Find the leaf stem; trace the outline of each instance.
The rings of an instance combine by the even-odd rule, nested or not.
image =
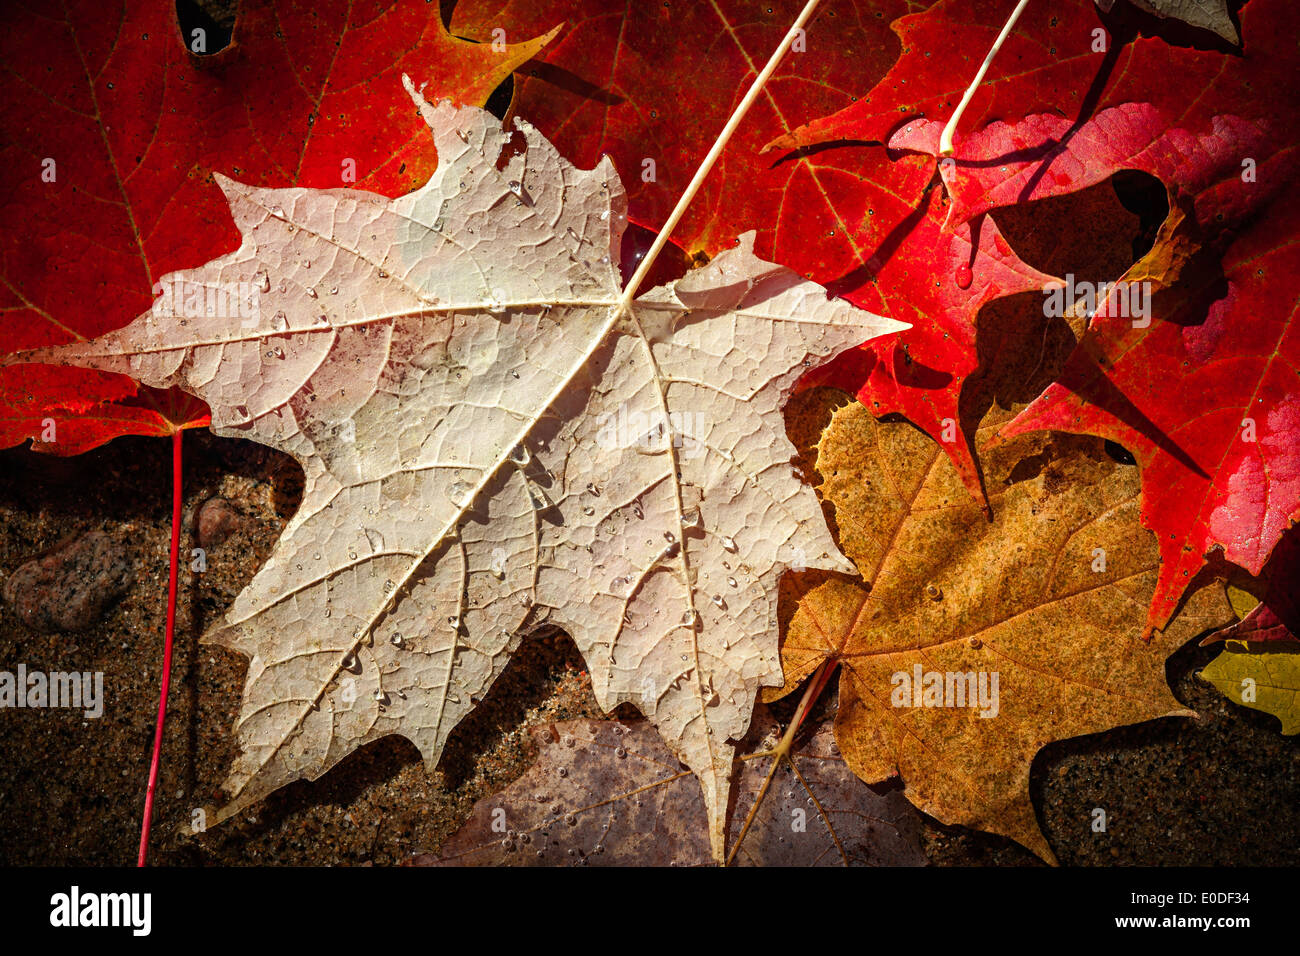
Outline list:
[[[953,135],[960,119],[985,75],[992,61],[1030,0],[1020,0],[989,51],[971,84],[967,88],[956,110],[943,129],[940,140],[939,155],[948,156],[953,153]]]
[[[773,761],[730,853],[726,859],[726,867],[731,865],[769,789],[772,780],[783,759],[788,760],[798,776],[791,755],[794,739],[811,708],[828,682],[838,661],[829,657],[818,668],[811,679],[781,740],[771,750],[753,756],[773,756]],[[834,840],[839,848],[838,837]]]
[[[654,240],[649,250],[624,288],[620,303],[620,313],[629,306],[681,218],[719,157],[723,149],[818,5],[821,0],[808,0],[808,2],[728,120]]]
[[[182,444],[184,429],[178,427],[172,434],[173,462],[173,500],[169,568],[168,602],[160,696],[156,724],[154,744],[145,800],[137,867],[144,867],[146,863],[154,797],[158,778],[168,695],[174,637],[178,587],[179,544],[181,525],[182,499]]]

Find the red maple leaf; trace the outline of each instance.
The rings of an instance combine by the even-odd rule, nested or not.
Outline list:
[[[1163,557],[1147,628],[1162,628],[1213,550],[1257,576],[1282,535],[1300,516],[1300,313],[1294,282],[1300,271],[1300,247],[1295,230],[1300,204],[1290,189],[1227,250],[1220,266],[1197,259],[1185,267],[1179,284],[1153,295],[1150,326],[1119,307],[1120,296],[1112,295],[1103,303],[1057,381],[1002,431],[1005,436],[1045,428],[1100,435],[1119,442],[1133,452],[1142,467],[1142,522],[1157,535]]]
[[[1050,3],[1030,3],[1016,23],[967,106],[956,137],[994,122],[1049,111],[1065,117],[1084,118],[1104,108],[1130,101],[1147,101],[1196,108],[1198,93],[1211,85],[1232,58],[1220,50],[1171,49],[1164,39],[1141,35],[1145,30],[1174,31],[1168,21],[1154,21],[1119,3],[1109,15],[1099,10],[1093,0],[1056,0]],[[1014,0],[939,0],[923,12],[902,17],[892,24],[903,49],[896,63],[870,92],[837,113],[807,119],[803,125],[770,143],[769,148],[796,149],[842,140],[888,141],[897,130],[923,116],[943,122],[950,117],[1015,5]],[[1264,12],[1248,11],[1267,30],[1272,17],[1277,33],[1271,45],[1284,50],[1288,37],[1281,16],[1287,0],[1266,0],[1273,8]],[[1259,97],[1259,92],[1224,85],[1215,95],[1235,102]]]
[[[96,336],[123,325],[147,309],[163,274],[210,260],[237,247],[239,238],[211,173],[218,170],[254,185],[332,187],[352,185],[395,196],[426,180],[437,160],[400,80],[403,72],[428,85],[428,95],[478,104],[555,34],[512,45],[457,40],[443,28],[438,7],[379,0],[355,3],[293,0],[248,5],[236,24],[233,44],[213,56],[198,56],[183,42],[172,3],[74,3],[55,13],[38,3],[22,13],[23,28],[0,37],[0,145],[9,174],[0,185],[0,354]],[[47,420],[57,425],[57,443],[35,443],[36,449],[71,454],[123,434],[154,434],[203,423],[202,405],[167,406],[167,397],[145,393],[124,376],[22,365],[0,369],[0,448],[40,435]]]
[[[1274,91],[1295,69],[1295,54],[1280,37],[1295,37],[1295,7],[1275,0],[1255,0],[1243,18],[1244,56],[1224,59],[1202,87],[1189,92],[1181,86],[1186,72],[1204,79],[1206,53],[1144,43],[1133,69],[1170,76],[1177,95],[1151,85],[1158,101],[1122,103],[1080,120],[1038,114],[1013,123],[996,122],[958,138],[954,159],[940,168],[954,201],[952,223],[1005,206],[1081,189],[1128,168],[1151,173],[1166,184],[1171,212],[1151,253],[1097,299],[1088,331],[1056,382],[1002,432],[1006,436],[1042,428],[1101,435],[1129,447],[1143,467],[1143,523],[1158,535],[1163,565],[1146,630],[1165,626],[1190,583],[1214,552],[1258,575],[1280,537],[1300,515],[1300,338],[1296,337],[1294,277],[1300,270],[1295,221],[1300,209],[1292,196],[1300,160],[1293,112],[1252,91]],[[893,134],[891,147],[937,154],[939,122],[918,120]],[[1154,293],[1148,306],[1155,320],[1140,310],[1143,291]],[[1128,76],[1119,86],[1137,86]]]
[[[760,4],[722,0],[700,3],[629,3],[617,0],[459,0],[452,18],[453,31],[474,35],[496,23],[525,34],[560,18],[569,22],[564,33],[521,72],[512,111],[532,122],[574,164],[592,167],[604,153],[612,158],[628,191],[630,221],[658,230],[734,109],[803,6],[805,0],[769,0]],[[917,6],[907,0],[826,0],[815,13],[803,37],[784,58],[673,234],[690,253],[714,254],[732,245],[741,232],[757,230],[756,252],[825,284],[857,269],[878,244],[877,230],[863,231],[877,171],[887,163],[882,150],[859,143],[829,152],[759,158],[762,145],[808,118],[850,105],[856,92],[889,69],[898,51],[887,25],[893,17]],[[929,174],[923,174],[906,199],[914,207]]]
[[[844,278],[833,290],[861,307],[913,324],[908,331],[872,340],[801,380],[801,387],[830,384],[855,394],[876,415],[899,412],[942,444],[968,489],[981,504],[986,501],[979,471],[962,424],[960,405],[962,387],[978,366],[975,319],[981,307],[999,297],[1040,289],[1055,279],[1026,265],[1016,256],[992,220],[985,217],[950,230],[944,228],[949,203],[936,188],[927,192],[913,214],[900,219],[908,210],[877,209],[883,218],[899,220],[897,247],[879,250],[857,274]],[[889,206],[891,199],[878,195],[877,204]]]

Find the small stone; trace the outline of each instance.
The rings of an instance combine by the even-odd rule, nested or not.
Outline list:
[[[55,547],[18,567],[4,584],[3,599],[27,627],[40,632],[83,630],[96,623],[104,613],[124,595],[134,580],[132,556],[124,543],[101,531],[93,531]]]
[[[232,534],[250,526],[253,522],[229,500],[219,497],[213,497],[203,503],[197,512],[196,525],[198,542],[201,547],[208,548],[221,544]]]

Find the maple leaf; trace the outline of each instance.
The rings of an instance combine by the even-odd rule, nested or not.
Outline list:
[[[1021,183],[1054,179],[1053,191],[1087,185],[1124,166],[1144,169],[1170,183],[1171,212],[1152,250],[1103,295],[1083,340],[1056,383],[1002,432],[1008,436],[1039,428],[1095,433],[1125,445],[1143,465],[1143,523],[1158,533],[1162,552],[1161,582],[1153,598],[1147,629],[1162,627],[1212,549],[1257,575],[1275,544],[1300,514],[1300,463],[1293,452],[1300,435],[1300,393],[1293,371],[1300,359],[1300,342],[1293,333],[1296,304],[1281,288],[1300,265],[1293,244],[1276,242],[1294,228],[1297,204],[1285,195],[1268,206],[1295,176],[1296,160],[1281,150],[1260,186],[1240,175],[1242,155],[1266,156],[1272,137],[1257,124],[1222,116],[1205,136],[1163,127],[1149,105],[1134,104],[1105,111],[1084,125],[1068,146],[1046,151],[1028,148],[1060,121],[1034,116],[1018,124],[996,124],[965,139],[952,175],[956,200],[977,214],[1029,191]],[[1229,245],[1219,266],[1211,260],[1213,230],[1245,223],[1247,231],[1226,234]],[[936,124],[920,125],[907,142],[935,141]],[[990,156],[1036,155],[998,168]],[[1145,317],[1130,290],[1147,295]]]
[[[1186,714],[1165,685],[1165,659],[1190,637],[1231,617],[1222,588],[1199,590],[1167,631],[1150,644],[1140,641],[1141,614],[1155,585],[1159,555],[1152,536],[1137,525],[1137,471],[1110,460],[1098,439],[1037,433],[997,447],[983,458],[994,516],[991,522],[965,492],[952,465],[937,445],[906,422],[876,421],[864,407],[827,391],[803,395],[789,412],[799,447],[815,446],[820,494],[832,510],[840,544],[866,583],[810,573],[782,582],[790,622],[782,650],[786,686],[766,699],[788,693],[825,662],[840,666],[837,742],[854,773],[872,784],[900,774],[910,800],[935,818],[1007,835],[1050,861],[1053,855],[1036,822],[1028,788],[1031,760],[1051,741],[1167,715]],[[988,435],[1009,413],[994,406],[980,430]]]
[[[1036,118],[1051,129],[1029,130],[1017,123],[1015,141],[1001,141],[1002,150],[975,152],[963,138],[957,159],[938,167],[953,199],[947,225],[997,230],[991,219],[979,215],[992,209],[1056,195],[1100,182],[1121,168],[1171,167],[1179,157],[1175,150],[1190,140],[1222,134],[1216,169],[1204,168],[1205,206],[1216,232],[1227,228],[1223,213],[1244,214],[1224,174],[1230,144],[1239,148],[1230,165],[1239,174],[1242,155],[1254,156],[1261,168],[1260,182],[1274,182],[1271,165],[1286,158],[1277,156],[1277,107],[1262,91],[1282,88],[1288,53],[1274,25],[1294,15],[1274,3],[1249,21],[1274,32],[1259,42],[1260,26],[1253,27],[1246,65],[1226,67],[1221,53],[1170,48],[1161,40],[1140,38],[1121,20],[1098,50],[1098,14],[1087,0],[1028,6],[967,107],[963,128],[976,128],[996,117],[1052,110],[1062,114]],[[840,142],[885,142],[891,149],[936,154],[941,123],[917,118],[951,114],[976,69],[979,54],[992,43],[1011,5],[1002,0],[938,2],[924,13],[903,17],[893,23],[903,51],[896,64],[869,92],[837,113],[812,121],[764,146],[764,150],[817,150],[818,160],[834,155]],[[942,408],[939,421],[961,421],[953,412],[964,380],[977,367],[972,313],[961,299],[930,304],[932,327],[942,328],[947,337],[938,350],[917,331],[907,334],[889,362],[883,341],[863,350],[880,358],[841,359],[842,375],[826,374],[827,382],[854,392],[877,413],[900,411],[942,442],[974,495],[981,496],[975,462],[965,439],[953,442],[951,429],[936,428],[935,408]],[[876,170],[871,182],[892,185],[873,198],[873,222],[862,228],[849,219],[850,232],[876,228],[883,240],[863,271],[888,297],[894,284],[886,274],[892,257],[905,260],[894,271],[922,271],[899,241],[908,234],[907,212],[924,207],[913,199],[919,169],[904,166],[904,158]],[[1090,114],[1138,98],[1149,100],[1145,146],[1175,119],[1196,129],[1161,141],[1162,153],[1144,154],[1136,147],[1126,151],[1100,116],[1090,125],[1092,150],[1083,150],[1079,126]],[[1021,287],[1031,273],[1009,249],[1001,259],[976,256],[958,273],[948,262],[935,271],[941,284],[958,275],[989,300]],[[1071,163],[1042,163],[1043,143],[1073,147]],[[876,309],[874,302],[836,284],[831,287],[862,307]],[[902,299],[918,302],[916,282],[898,287]],[[908,372],[905,380],[889,382],[881,373],[892,367]],[[1228,114],[1226,131],[1217,123],[1219,111]],[[1262,202],[1268,192],[1260,187],[1251,202]]]
[[[1283,736],[1300,733],[1300,643],[1289,641],[1228,641],[1223,651],[1199,673],[1201,678],[1212,684],[1225,696],[1236,703],[1271,714],[1279,719]]]
[[[396,79],[405,71],[430,82],[431,93],[480,106],[500,82],[543,47],[559,29],[503,49],[450,36],[435,7],[379,1],[363,10],[337,0],[320,3],[282,0],[241,9],[231,46],[211,56],[197,56],[180,34],[174,5],[130,3],[28,13],[23,31],[8,31],[0,42],[0,139],[14,173],[0,184],[0,306],[6,313],[0,328],[0,354],[90,338],[123,325],[148,306],[154,284],[164,273],[225,253],[237,243],[211,170],[234,170],[241,179],[257,185],[339,186],[347,182],[386,194],[398,194],[426,180],[435,161]],[[37,441],[36,450],[64,454],[79,452],[122,434],[160,434],[205,423],[201,406],[169,419],[166,396],[140,392],[128,377],[78,370],[13,367],[0,370],[0,448],[43,434],[48,418],[56,424],[57,442]],[[354,91],[370,83],[363,109]]]
[[[838,283],[833,290],[862,308],[911,323],[907,334],[868,342],[803,380],[801,388],[827,384],[852,392],[877,415],[899,412],[943,445],[973,497],[983,505],[986,501],[977,465],[962,424],[961,399],[966,382],[979,366],[976,342],[976,316],[984,305],[998,298],[1041,289],[1057,281],[1020,261],[990,218],[948,230],[944,226],[948,203],[933,189],[924,195],[897,248],[867,262],[863,275]],[[895,200],[882,195],[876,205],[885,206]]]
[[[627,725],[609,721],[576,720],[550,724],[532,731],[541,753],[526,773],[502,791],[478,801],[465,824],[434,853],[416,856],[415,865],[498,865],[539,866],[572,864],[662,866],[705,865],[711,863],[703,801],[689,774],[642,721]],[[787,770],[767,791],[756,819],[738,849],[736,864],[772,866],[865,865],[916,866],[927,862],[920,848],[920,817],[897,790],[876,793],[851,774],[836,750],[832,725],[827,721],[795,751],[797,775]],[[738,776],[729,842],[735,844],[740,828],[763,785],[763,760],[746,759]],[[757,739],[775,723],[760,708],[747,739]]]
[[[1243,32],[1249,41],[1241,57],[1226,58],[1221,52],[1174,47],[1157,37],[1141,36],[1138,27],[1117,17],[1101,18],[1092,0],[1059,0],[1053,3],[1030,3],[1020,16],[965,109],[957,142],[965,130],[979,130],[992,121],[1050,112],[1080,121],[1099,111],[1128,102],[1146,102],[1183,119],[1209,117],[1221,111],[1244,116],[1278,115],[1284,108],[1285,81],[1271,86],[1240,83],[1242,69],[1284,75],[1295,10],[1289,0],[1253,0],[1243,11]],[[899,58],[873,88],[834,114],[808,117],[801,126],[769,143],[766,149],[803,149],[844,140],[887,143],[899,129],[921,117],[942,121],[954,111],[1015,4],[1007,0],[938,0],[923,12],[901,17],[891,24],[902,48]]]
[[[1245,21],[1246,57],[1218,63],[1217,73],[1206,75],[1208,54],[1138,41],[1136,68],[1162,68],[1179,77],[1173,88],[1183,95],[1184,73],[1204,82],[1184,103],[1164,91],[1152,102],[1119,103],[1077,120],[1041,113],[1011,123],[995,122],[959,138],[955,155],[938,167],[953,201],[948,224],[976,221],[999,208],[1083,189],[1127,168],[1148,172],[1167,185],[1170,212],[1153,249],[1114,284],[1090,317],[1090,329],[1057,383],[1003,432],[1009,436],[1040,427],[1101,435],[1127,447],[1143,465],[1143,521],[1161,540],[1162,565],[1146,631],[1164,626],[1213,550],[1257,575],[1280,536],[1300,513],[1300,464],[1291,451],[1297,439],[1299,396],[1288,368],[1295,365],[1294,302],[1277,286],[1296,269],[1289,243],[1276,241],[1293,230],[1295,213],[1281,208],[1298,171],[1292,110],[1274,114],[1252,90],[1274,88],[1295,58],[1275,39],[1279,22],[1294,22],[1295,10],[1254,3]],[[940,123],[914,120],[892,134],[890,147],[938,156]],[[1055,69],[1049,59],[1026,52],[1015,66],[1027,74]],[[1120,291],[1147,291],[1149,316],[1143,321]],[[1123,74],[1098,102],[1140,91]]]
[[[358,745],[393,732],[412,739],[432,766],[453,728],[502,671],[525,632],[546,622],[569,632],[587,661],[601,707],[634,702],[702,781],[714,855],[720,855],[734,744],[746,732],[758,687],[779,683],[775,584],[787,565],[848,569],[822,520],[814,494],[792,470],[793,448],[781,433],[781,407],[801,373],[865,338],[903,326],[827,298],[823,289],[753,255],[753,234],[679,281],[643,294],[625,314],[615,264],[626,215],[621,183],[608,159],[589,172],[571,167],[530,124],[516,123],[521,147],[483,110],[427,105],[407,80],[441,157],[430,182],[398,201],[356,190],[259,189],[219,178],[244,241],[238,251],[168,280],[188,290],[249,289],[254,312],[187,324],[171,316],[181,298],[165,298],[129,326],[93,342],[40,350],[20,358],[127,372],[149,385],[183,385],[210,403],[216,433],[253,439],[294,455],[306,474],[303,501],[267,562],[208,639],[251,658],[238,730],[240,753],[226,785],[232,800],[216,820],[297,777],[317,777]]]

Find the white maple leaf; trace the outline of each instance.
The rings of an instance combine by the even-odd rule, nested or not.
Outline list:
[[[703,268],[622,308],[616,262],[625,220],[625,193],[607,157],[590,172],[572,167],[532,126],[518,121],[515,140],[484,110],[429,104],[410,90],[434,137],[440,164],[427,185],[397,201],[358,190],[260,189],[219,178],[244,241],[238,250],[197,269],[168,275],[152,311],[96,341],[28,353],[20,358],[126,372],[151,387],[180,386],[208,401],[216,434],[259,441],[294,456],[306,473],[303,501],[265,564],[205,640],[232,648],[250,658],[237,734],[240,751],[225,786],[231,798],[213,823],[296,778],[316,778],[357,746],[393,732],[408,737],[433,767],[453,729],[499,676],[525,633],[545,623],[569,632],[588,664],[601,707],[632,701],[702,782],[719,859],[736,740],[745,734],[759,687],[781,685],[776,614],[777,578],[790,565],[853,571],[829,535],[816,494],[796,476],[781,410],[799,375],[847,347],[905,325],[827,298],[824,289],[754,255],[752,232]]]

